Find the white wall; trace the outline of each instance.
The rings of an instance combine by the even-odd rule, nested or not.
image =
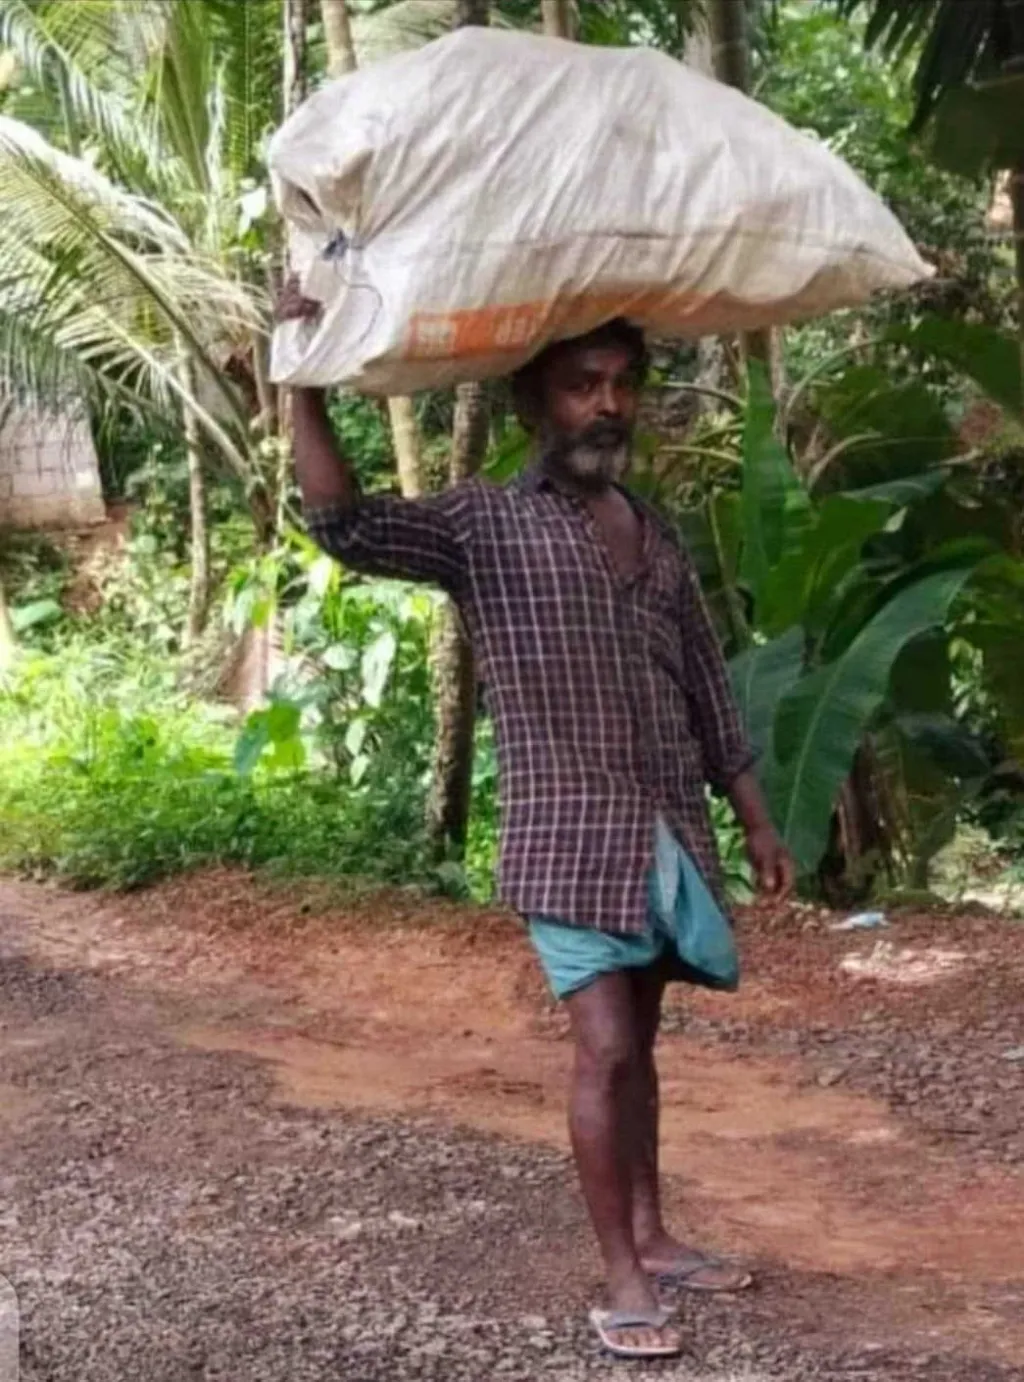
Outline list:
[[[73,527],[101,521],[105,516],[97,458],[87,420],[83,417],[46,418],[30,413],[14,412],[0,426],[0,527]]]

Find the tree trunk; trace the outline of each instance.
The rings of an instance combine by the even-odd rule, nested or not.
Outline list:
[[[456,20],[456,27],[477,26],[488,27],[490,19],[490,5],[489,0],[458,0],[458,6]]]
[[[707,12],[707,29],[714,74],[718,80],[748,94],[751,83],[748,0],[711,0]],[[780,332],[765,329],[741,334],[741,353],[744,364],[750,359],[759,360],[767,366],[774,395],[779,396],[783,383],[783,364]]]
[[[405,396],[396,396],[388,399],[388,409],[400,491],[404,498],[418,498],[425,492],[421,441],[413,398]]]
[[[355,71],[357,67],[357,61],[346,0],[320,0],[325,40],[328,54],[328,73],[331,78],[336,78]]]
[[[184,429],[189,481],[190,531],[190,592],[184,640],[185,648],[194,645],[206,628],[210,599],[210,541],[207,511],[206,483],[201,452],[201,443],[195,419],[189,411],[184,412]],[[189,379],[189,386],[193,385],[195,380]],[[186,366],[187,371],[191,375],[191,368]]]
[[[422,448],[413,400],[405,395],[388,399],[388,408],[400,491],[405,498],[418,498],[424,491]],[[320,0],[324,31],[327,48],[329,74],[334,77],[355,71],[358,65],[346,0]]]
[[[284,69],[283,92],[284,114],[286,118],[305,100],[308,86],[307,39],[308,13],[308,0],[284,0]]]
[[[0,672],[9,666],[13,660],[16,647],[16,640],[3,585],[0,580]]]
[[[724,390],[731,385],[735,372],[731,367],[725,339],[719,336],[704,336],[697,341],[697,384],[708,389]],[[705,8],[698,12],[693,28],[685,39],[684,62],[707,77],[716,77],[714,53],[709,14]],[[697,395],[698,412],[705,412],[720,405],[710,397]]]
[[[1019,342],[1020,340],[1022,405],[1024,405],[1024,162],[1020,162],[1010,173],[1010,193],[1013,216],[1012,221],[1015,251]]]
[[[428,835],[438,857],[461,856],[465,846],[471,801],[477,685],[472,646],[455,604],[447,603],[432,654],[437,712],[437,732],[431,784],[427,808]],[[489,435],[489,404],[485,385],[468,382],[458,387],[449,468],[449,480],[454,485],[471,477],[479,468],[486,452]]]
[[[576,34],[575,11],[573,0],[541,0],[543,31],[546,36],[574,39]]]
[[[712,53],[714,72],[719,81],[748,93],[750,86],[750,69],[748,20],[746,0],[711,0],[706,14]]]

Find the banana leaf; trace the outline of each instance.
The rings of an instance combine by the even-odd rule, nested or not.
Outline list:
[[[775,717],[780,700],[793,686],[803,669],[804,637],[800,627],[794,627],[770,642],[749,648],[730,662],[730,673],[735,696],[752,745],[763,756],[771,756]]]
[[[827,845],[831,816],[840,787],[849,774],[858,745],[885,698],[894,662],[906,643],[944,622],[951,606],[970,575],[970,568],[937,571],[904,589],[875,614],[836,660],[803,677],[781,700],[774,724],[774,755],[765,763],[764,783],[774,818],[800,867],[809,872],[817,866]]]
[[[776,410],[768,374],[763,364],[752,360],[749,370],[749,381],[743,439],[743,482],[741,496],[743,547],[740,566],[740,579],[757,601],[772,570],[782,558],[788,541],[793,541],[809,520],[810,500],[775,430]]]

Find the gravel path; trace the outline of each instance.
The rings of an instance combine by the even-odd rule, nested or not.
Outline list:
[[[1024,1368],[988,1360],[969,1349],[875,1336],[869,1288],[767,1263],[760,1290],[733,1301],[693,1299],[685,1307],[693,1354],[682,1362],[650,1368],[616,1365],[598,1356],[581,1321],[592,1291],[594,1263],[562,1153],[455,1130],[434,1122],[280,1105],[261,1061],[182,1047],[174,1033],[205,1016],[203,996],[127,984],[108,974],[43,966],[27,940],[35,923],[0,893],[0,1145],[3,1201],[0,1270],[16,1288],[21,1314],[22,1382],[244,1382],[405,1382],[693,1379],[711,1382],[1002,1382],[1024,1378]]]

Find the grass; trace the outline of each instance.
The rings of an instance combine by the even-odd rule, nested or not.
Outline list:
[[[256,772],[247,778],[235,773],[232,757],[237,726],[224,708],[189,700],[176,689],[168,666],[113,647],[76,644],[55,655],[36,653],[21,658],[0,688],[0,868],[61,879],[79,887],[137,888],[173,873],[215,863],[234,863],[284,874],[334,876],[357,875],[387,882],[433,882],[422,833],[422,800],[414,790],[387,790],[370,780],[357,791],[326,772]]]

